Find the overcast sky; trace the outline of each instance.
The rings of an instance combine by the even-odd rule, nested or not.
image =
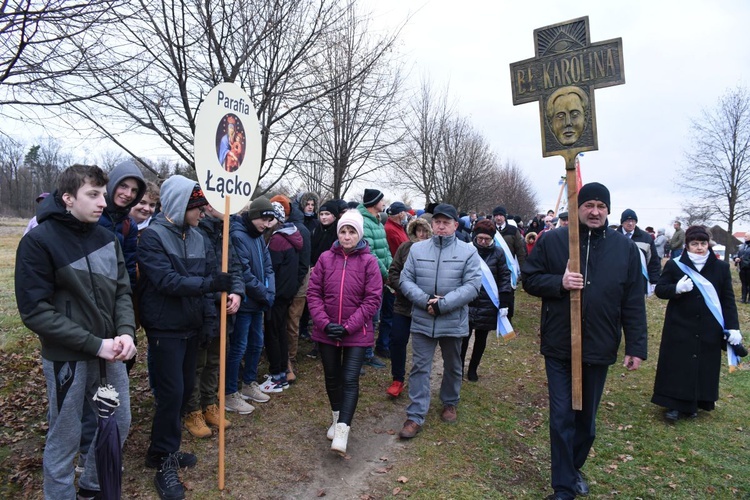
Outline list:
[[[689,147],[690,119],[700,117],[701,110],[714,108],[719,97],[729,88],[750,83],[750,45],[747,41],[750,4],[747,0],[714,1],[685,0],[675,1],[654,0],[608,1],[582,0],[571,2],[540,0],[533,2],[498,0],[378,0],[374,2],[377,23],[394,23],[408,15],[413,15],[402,33],[402,47],[412,79],[426,72],[438,87],[446,84],[459,112],[470,117],[474,126],[484,134],[500,157],[514,160],[534,182],[542,210],[553,208],[559,192],[558,179],[565,173],[563,157],[542,158],[538,103],[512,106],[509,63],[534,57],[533,29],[588,15],[591,43],[622,37],[626,84],[595,90],[599,150],[586,153],[581,160],[583,182],[599,181],[610,188],[612,201],[611,222],[619,222],[620,212],[629,207],[637,212],[640,226],[665,227],[669,231],[686,198],[675,185],[676,177],[690,174],[683,156]],[[734,225],[736,230],[750,229],[750,221]]]

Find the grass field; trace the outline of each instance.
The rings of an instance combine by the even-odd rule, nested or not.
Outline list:
[[[361,381],[361,394],[356,419],[356,433],[387,432],[388,467],[376,468],[362,484],[352,484],[350,498],[385,498],[407,496],[420,499],[541,498],[550,493],[546,384],[542,357],[538,353],[539,301],[519,290],[514,325],[520,337],[508,343],[491,339],[479,370],[480,382],[463,384],[458,424],[449,425],[439,422],[439,401],[433,395],[433,406],[422,434],[408,443],[400,443],[393,434],[397,427],[384,428],[382,422],[404,419],[405,398],[390,402],[383,393],[390,381],[389,370],[369,370]],[[730,374],[722,367],[720,397],[715,411],[669,426],[662,421],[662,410],[650,403],[665,302],[654,297],[647,300],[649,327],[649,358],[638,372],[626,372],[619,363],[611,367],[598,419],[597,439],[584,471],[590,481],[593,498],[750,498],[750,371],[740,370]],[[319,435],[328,422],[320,362],[300,356],[300,382],[247,419],[232,418],[234,426],[227,434],[227,491],[218,492],[213,468],[197,468],[183,474],[190,498],[314,498],[316,494],[298,495],[300,485],[311,484],[317,475],[344,474],[358,459],[356,449],[350,462],[325,460],[324,438]],[[15,249],[26,221],[0,220],[0,411],[0,449],[0,498],[40,498],[41,460],[45,430],[46,397],[36,337],[22,327],[15,308],[13,274]],[[153,401],[148,388],[144,362],[138,364],[132,377],[133,424],[125,455],[125,498],[155,498],[151,471],[143,467]],[[186,436],[184,446],[209,462],[216,458],[216,439],[198,441]],[[739,304],[742,326],[750,331],[750,306]],[[302,354],[310,346],[301,342]]]

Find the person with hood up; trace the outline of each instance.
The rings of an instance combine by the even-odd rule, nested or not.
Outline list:
[[[115,166],[109,174],[109,181],[107,185],[107,206],[98,223],[116,234],[122,246],[132,289],[136,287],[136,254],[138,242],[138,224],[130,215],[130,210],[139,203],[146,191],[146,182],[140,169],[132,160],[126,160]]]
[[[149,445],[145,462],[147,467],[158,469],[154,481],[157,491],[161,498],[182,498],[184,488],[178,477],[179,468],[196,466],[197,460],[194,454],[180,452],[181,436],[181,415],[193,391],[196,371],[196,359],[200,338],[206,336],[217,320],[214,299],[214,292],[231,292],[234,278],[228,273],[217,272],[210,245],[196,229],[208,203],[200,187],[195,181],[180,175],[174,175],[164,182],[161,189],[162,210],[140,236],[138,250],[139,281],[138,286],[139,294],[138,298],[140,321],[146,332],[151,360],[149,364],[150,377],[154,384],[155,408]]]
[[[58,176],[57,189],[40,203],[37,209],[38,226],[23,237],[18,245],[15,264],[15,296],[20,317],[26,327],[37,335],[41,343],[41,363],[46,383],[48,407],[47,418],[48,427],[43,454],[43,494],[46,499],[76,499],[73,460],[80,444],[82,408],[84,404],[91,406],[100,380],[100,359],[105,359],[107,381],[119,394],[120,406],[114,413],[122,447],[131,425],[129,382],[123,361],[132,358],[136,351],[134,343],[135,322],[129,280],[121,247],[116,237],[97,224],[106,204],[105,195],[106,175],[98,166],[72,165]],[[94,446],[89,448],[88,459],[78,483],[78,498],[96,498],[100,493]]]
[[[409,222],[406,232],[409,240],[402,243],[397,249],[390,267],[387,283],[394,291],[395,296],[393,321],[391,333],[391,371],[393,381],[386,391],[389,396],[396,398],[401,395],[405,387],[407,348],[410,336],[411,324],[411,315],[412,303],[401,293],[399,282],[402,270],[412,245],[417,242],[432,238],[432,230],[428,221],[420,217]]]
[[[367,347],[374,341],[373,318],[380,305],[383,285],[377,259],[371,254],[367,243],[364,239],[363,219],[358,211],[348,211],[337,222],[338,241],[318,259],[311,276],[307,295],[309,307],[314,326],[312,337],[319,345],[320,355],[324,370],[325,385],[332,413],[332,423],[327,432],[327,437],[332,440],[331,449],[342,455],[346,454],[349,432],[359,395],[359,378]]]
[[[668,300],[662,333],[653,394],[651,402],[666,409],[664,416],[667,422],[676,422],[681,416],[696,417],[698,410],[712,411],[718,399],[722,349],[725,342],[734,345],[742,343],[729,263],[717,259],[710,245],[711,236],[705,226],[690,226],[685,232],[685,251],[677,258],[667,262],[656,287],[655,294],[660,298]],[[713,288],[717,302],[710,305],[710,301],[699,289]],[[720,324],[711,311],[712,306],[720,310],[724,325]],[[699,281],[700,287],[693,283]]]
[[[303,192],[298,197],[297,203],[304,216],[304,224],[307,229],[311,233],[319,223],[317,212],[320,198],[315,192]]]
[[[299,256],[303,246],[303,239],[297,227],[292,222],[286,222],[286,213],[284,207],[280,202],[274,201],[273,204],[275,217],[278,222],[270,239],[268,247],[275,281],[276,292],[274,301],[269,312],[265,314],[264,337],[264,343],[269,365],[270,377],[260,386],[260,390],[265,393],[277,393],[288,387],[287,373],[288,361],[287,317],[289,306],[297,292],[304,276],[299,275]]]
[[[467,374],[467,380],[474,382],[478,381],[477,370],[485,350],[488,332],[497,329],[498,315],[507,316],[507,307],[512,290],[510,280],[510,271],[507,266],[504,251],[496,245],[494,240],[496,232],[495,226],[489,219],[476,222],[473,234],[473,243],[480,257],[486,264],[497,287],[500,309],[495,306],[484,286],[480,290],[478,297],[469,304],[469,336],[463,337],[461,351],[462,368],[464,365],[472,330],[475,338]]]

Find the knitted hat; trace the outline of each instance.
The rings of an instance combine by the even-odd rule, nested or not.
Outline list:
[[[626,209],[626,210],[622,212],[621,218],[620,222],[623,223],[629,219],[633,219],[637,224],[638,220],[636,213],[631,209]]]
[[[282,205],[284,212],[285,218],[290,216],[291,210],[291,203],[289,198],[283,195],[276,195],[270,199],[271,203],[276,202]]]
[[[357,208],[359,204],[355,201],[349,201],[351,202],[347,202],[347,205],[348,209],[357,209]]]
[[[48,192],[42,192],[44,193],[40,193],[40,194],[36,199],[36,203],[40,203],[43,200],[48,197],[50,193]]]
[[[711,234],[705,226],[701,225],[695,225],[687,228],[685,232],[685,242],[686,246],[692,241],[705,241],[710,242],[711,238]]]
[[[585,203],[593,200],[602,202],[606,205],[608,213],[610,210],[610,192],[605,186],[596,182],[583,185],[578,194],[578,205],[579,207]]]
[[[353,228],[358,235],[360,241],[363,238],[364,234],[363,225],[364,227],[364,221],[362,216],[360,212],[355,210],[349,210],[342,215],[338,222],[337,227],[337,232],[340,231],[343,226],[349,226]]]
[[[373,206],[377,204],[384,196],[382,192],[376,189],[365,189],[363,199],[363,205],[368,208]]]
[[[187,210],[188,210],[205,206],[209,204],[202,191],[199,184],[196,183],[190,196],[187,206]]]
[[[407,206],[404,203],[396,201],[398,202],[393,202],[387,210],[387,214],[390,215],[397,215],[408,210]]]
[[[448,204],[439,204],[434,208],[433,213],[433,217],[440,215],[450,218],[456,221],[459,221],[457,210],[452,205]]]
[[[487,219],[482,219],[484,220],[479,220],[475,223],[473,231],[473,235],[474,237],[480,234],[485,234],[493,238],[496,234],[496,230],[495,226],[493,222]]]
[[[272,201],[271,203],[274,209],[274,215],[277,220],[282,224],[286,221],[286,215],[284,207],[280,202],[276,201]]]
[[[274,208],[272,204],[267,198],[263,197],[259,197],[251,202],[250,206],[247,212],[247,219],[250,220],[258,219],[264,217],[275,217]]]
[[[493,209],[492,215],[493,213],[493,216],[502,215],[502,216],[507,218],[507,211],[505,207],[501,206],[498,206]]]
[[[340,206],[337,200],[329,200],[320,205],[319,213],[324,211],[329,212],[335,217],[338,218],[340,211]]]

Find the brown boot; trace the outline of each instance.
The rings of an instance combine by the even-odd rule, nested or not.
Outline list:
[[[197,410],[186,415],[184,421],[185,428],[195,437],[200,438],[206,438],[212,435],[212,431],[207,426],[201,411]]]
[[[457,411],[455,406],[451,405],[445,405],[442,412],[441,417],[443,421],[448,423],[452,423],[456,422],[457,418]]]
[[[408,419],[404,424],[402,429],[399,434],[399,437],[403,439],[410,439],[416,436],[421,430],[421,426],[412,420]]]
[[[203,413],[203,416],[207,424],[218,428],[220,416],[219,411],[218,405],[214,404],[213,405],[209,405]],[[224,421],[224,428],[225,430],[231,427],[231,422],[225,418]]]

